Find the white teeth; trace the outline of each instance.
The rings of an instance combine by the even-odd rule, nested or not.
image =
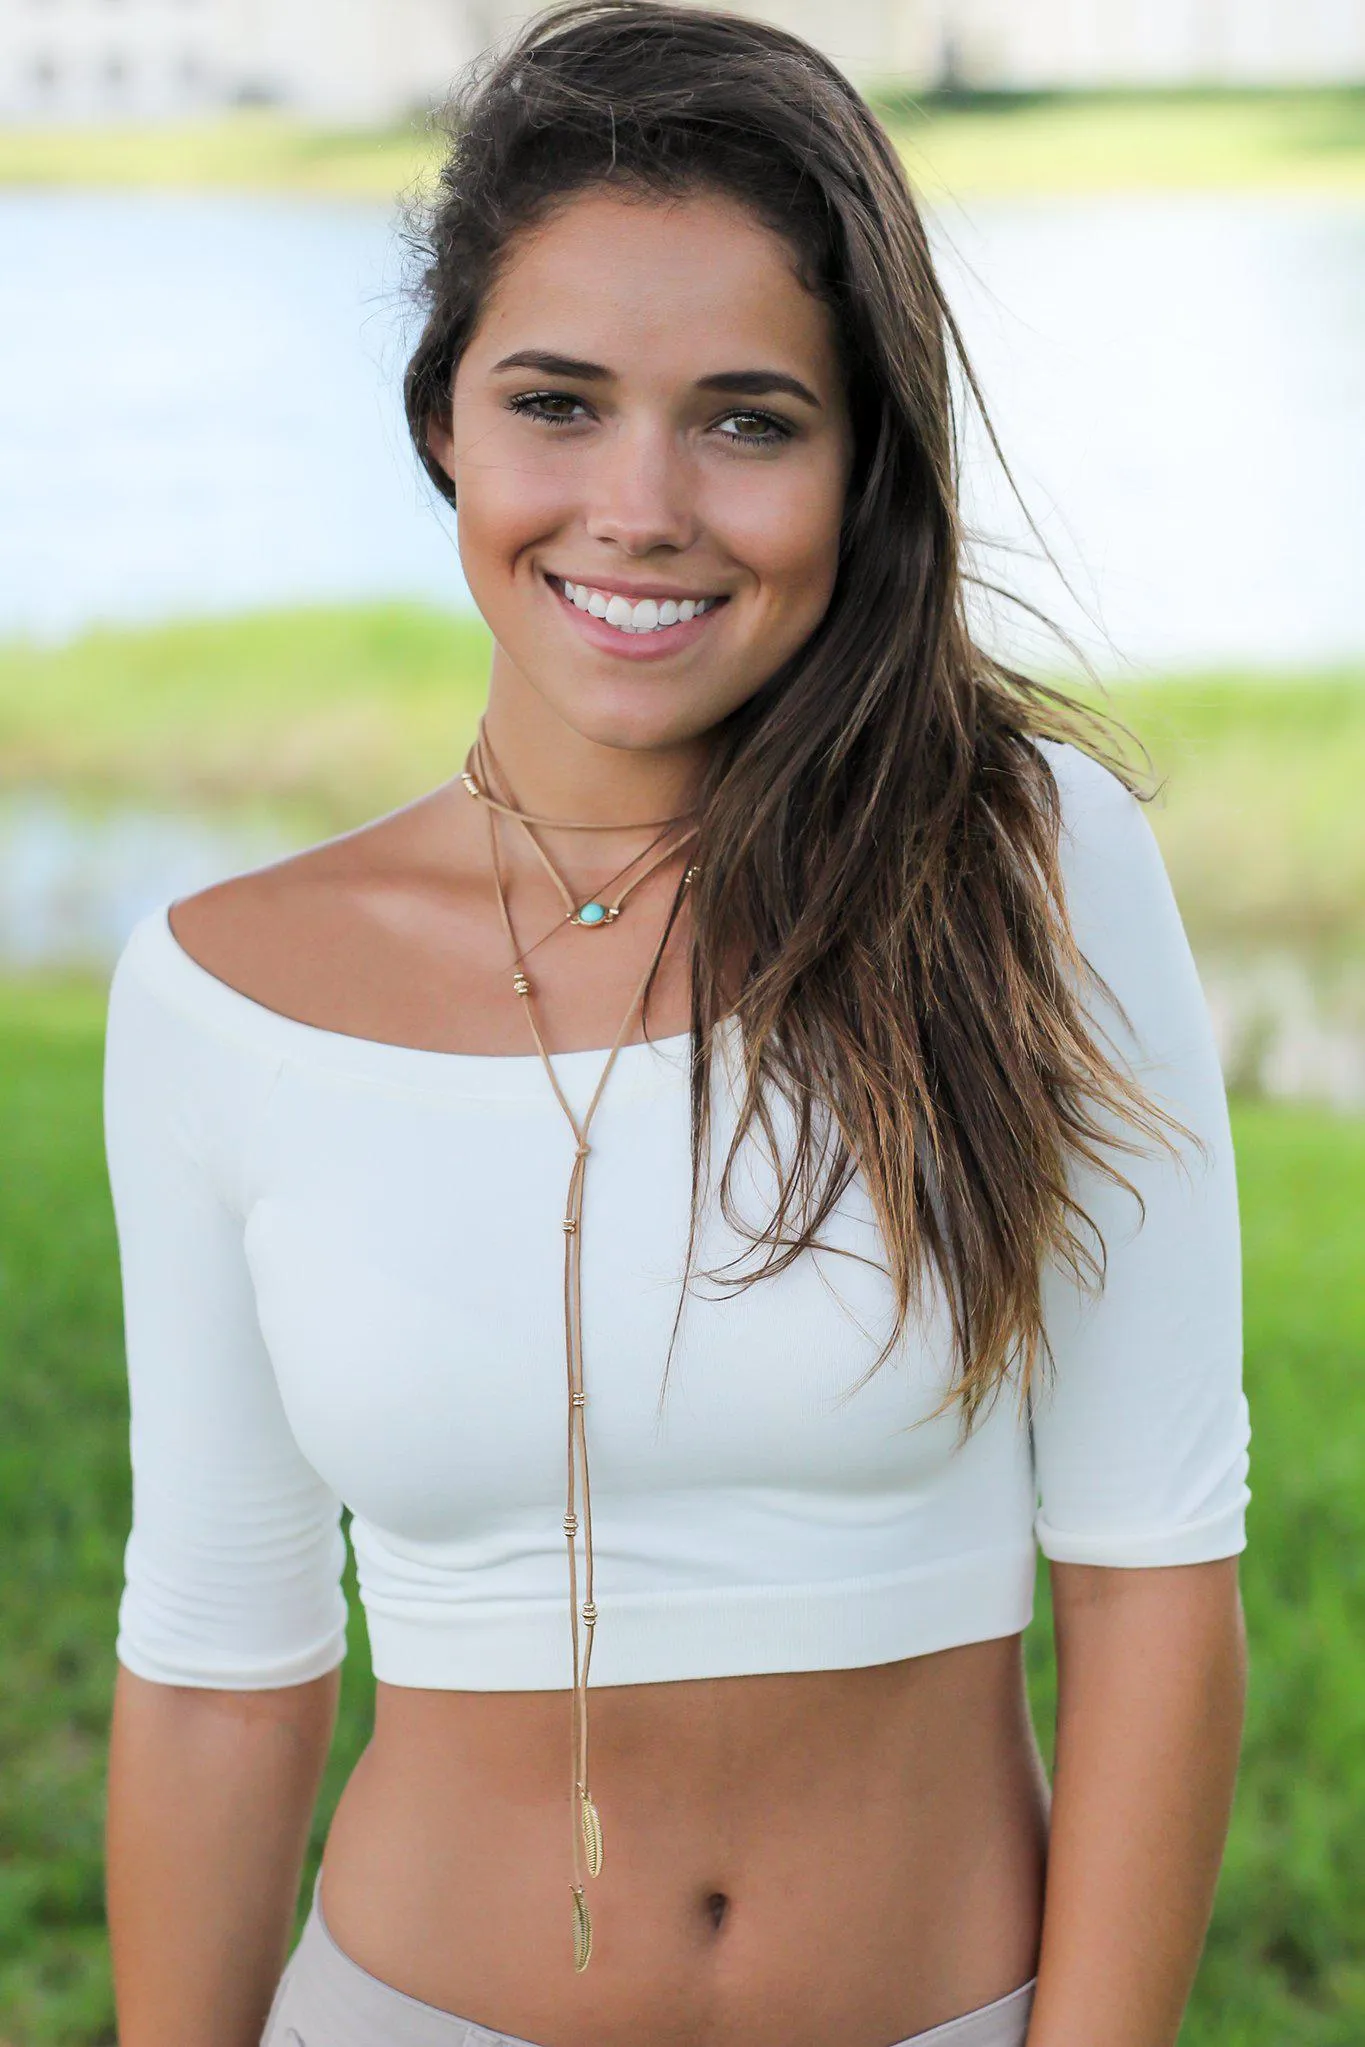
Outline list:
[[[618,593],[611,594],[563,579],[561,585],[564,596],[574,607],[606,622],[626,634],[649,633],[688,621],[709,611],[718,600],[713,598],[683,600],[646,598],[634,602]]]

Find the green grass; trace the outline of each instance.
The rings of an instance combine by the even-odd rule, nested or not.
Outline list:
[[[964,102],[885,94],[880,103],[917,184],[930,197],[1152,189],[1272,188],[1358,195],[1365,191],[1365,90],[1343,89],[990,96]],[[127,186],[288,191],[303,196],[384,201],[429,179],[436,159],[434,138],[423,120],[383,130],[319,129],[280,113],[252,109],[186,125],[0,129],[0,185]]]
[[[1244,1580],[1254,1662],[1245,1761],[1219,1903],[1184,2047],[1358,2047],[1365,2034],[1365,1973],[1358,1934],[1365,1921],[1365,1618],[1365,1297],[1358,1278],[1359,1218],[1365,1210],[1365,1123],[1261,1105],[1236,1106],[1246,1262],[1247,1368],[1255,1428],[1254,1502]],[[100,999],[90,988],[0,987],[0,1127],[5,1131],[5,1169],[0,1178],[0,1542],[0,1636],[6,1647],[0,1699],[0,2041],[7,2047],[111,2047],[114,2040],[101,1909],[100,1843],[103,1755],[127,1497],[115,1250],[98,1143]],[[367,1735],[372,1692],[359,1630],[346,1669],[342,1720],[315,1831],[305,1898],[330,1809]],[[1046,1627],[1040,1619],[1029,1647],[1039,1722],[1049,1721],[1052,1677]]]
[[[1360,195],[1365,192],[1365,90],[1332,91],[1119,93],[988,98],[974,105],[887,108],[912,181],[928,196],[1059,195],[1136,190],[1276,189]]]
[[[1236,950],[1283,942],[1298,951],[1328,955],[1361,948],[1365,894],[1365,808],[1358,793],[1365,784],[1365,668],[1275,676],[1225,672],[1113,686],[1107,705],[1145,741],[1165,784],[1149,812],[1194,944]]]
[[[113,1666],[111,1648],[128,1506],[125,1399],[121,1375],[116,1253],[99,1141],[102,994],[86,984],[27,987],[0,982],[0,1125],[6,1137],[0,1191],[0,1636],[5,1653],[0,1694],[0,2047],[114,2047],[102,1897],[102,1827],[104,1757]],[[372,1693],[361,1627],[348,1660],[343,1720],[332,1755],[312,1851],[316,1865],[325,1821],[364,1743]]]
[[[434,149],[422,123],[387,129],[324,129],[270,111],[244,110],[188,123],[78,127],[41,126],[0,128],[0,186],[193,188],[281,192],[322,199],[385,201],[431,172]]]
[[[300,832],[350,826],[437,784],[458,767],[485,694],[489,640],[478,619],[392,605],[288,612],[140,630],[95,632],[58,649],[0,645],[0,787],[53,786],[93,800],[142,800],[159,804],[275,805],[300,812]],[[1151,813],[1195,945],[1244,947],[1284,939],[1298,949],[1358,947],[1365,875],[1365,669],[1315,675],[1213,674],[1115,686],[1110,704],[1148,743],[1170,786]]]
[[[0,646],[0,785],[58,785],[70,791],[196,803],[258,801],[297,806],[346,825],[433,785],[455,771],[485,695],[490,642],[482,622],[401,605],[305,610],[134,630],[95,631],[63,647]]]

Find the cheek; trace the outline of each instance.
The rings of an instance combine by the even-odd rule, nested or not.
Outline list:
[[[840,475],[835,464],[822,462],[790,467],[774,462],[770,469],[757,463],[736,478],[721,478],[711,495],[709,522],[730,553],[749,568],[764,589],[787,604],[807,594],[813,607],[826,602],[836,569],[843,497]]]
[[[559,528],[573,500],[574,486],[565,459],[527,459],[525,450],[500,431],[500,420],[487,427],[466,421],[462,435],[457,422],[454,467],[457,520],[461,553],[468,569],[477,563],[485,574],[511,573],[521,553]]]

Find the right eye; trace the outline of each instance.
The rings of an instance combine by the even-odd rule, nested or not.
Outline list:
[[[519,415],[552,426],[573,424],[578,414],[586,411],[582,400],[569,392],[537,391],[517,394],[508,400],[510,408]]]

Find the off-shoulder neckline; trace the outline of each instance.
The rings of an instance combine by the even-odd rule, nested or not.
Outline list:
[[[246,1032],[277,1050],[394,1078],[464,1078],[484,1085],[504,1079],[518,1092],[538,1076],[543,1084],[543,1070],[538,1053],[492,1054],[442,1050],[349,1034],[299,1019],[263,1004],[213,973],[182,946],[170,923],[171,901],[142,918],[129,940],[127,952],[154,980],[163,977],[169,991],[211,1015],[220,1026]],[[617,1068],[638,1079],[662,1066],[687,1068],[692,1034],[684,1032],[628,1042],[618,1052]],[[610,1047],[592,1047],[551,1053],[555,1068],[564,1078],[598,1071]]]

